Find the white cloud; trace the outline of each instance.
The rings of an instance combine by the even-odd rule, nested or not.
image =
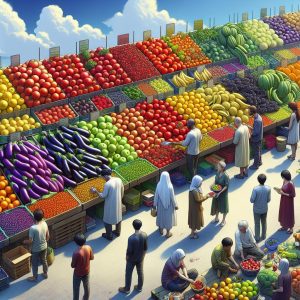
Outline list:
[[[128,0],[124,7],[123,12],[118,12],[111,18],[104,22],[108,26],[112,29],[108,36],[109,45],[115,45],[117,41],[116,37],[120,34],[126,33],[130,33],[130,43],[132,40],[132,32],[135,31],[135,41],[142,40],[143,36],[143,31],[151,29],[153,37],[159,37],[160,31],[160,25],[162,29],[162,35],[166,34],[165,33],[165,28],[166,24],[171,23],[175,23],[175,28],[176,32],[181,31],[185,32],[186,28],[186,22],[183,20],[178,20],[173,18],[169,15],[168,11],[164,10],[159,11],[157,5],[157,0]]]

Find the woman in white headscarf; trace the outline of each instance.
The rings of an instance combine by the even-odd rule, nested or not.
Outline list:
[[[187,270],[184,261],[185,256],[185,252],[181,249],[177,249],[166,262],[163,270],[161,278],[162,286],[166,289],[172,292],[182,292],[188,287],[190,283],[194,283],[194,282],[198,276],[198,271],[195,269]]]
[[[198,235],[195,231],[202,229],[200,228],[204,226],[204,222],[203,209],[202,202],[206,200],[210,197],[212,197],[212,195],[208,194],[204,196],[202,190],[201,186],[203,181],[202,177],[198,175],[197,175],[193,177],[189,190],[189,202],[188,219],[188,223],[190,230],[191,228],[191,233],[190,237],[193,239],[197,239]]]
[[[281,259],[279,263],[279,267],[278,268],[280,272],[277,285],[273,291],[272,300],[289,300],[291,296],[291,289],[292,279],[291,274],[289,270],[289,261],[286,259]]]
[[[168,172],[162,172],[160,179],[155,192],[154,203],[153,204],[157,211],[156,225],[158,226],[160,234],[163,235],[163,230],[166,229],[167,231],[166,238],[172,237],[172,233],[170,231],[172,227],[177,225],[176,214],[175,210],[178,209],[174,191],[173,186],[171,182],[170,177]]]

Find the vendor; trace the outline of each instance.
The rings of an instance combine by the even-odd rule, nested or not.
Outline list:
[[[247,220],[243,220],[238,223],[238,229],[235,234],[235,242],[236,244],[235,255],[239,256],[244,260],[247,256],[251,256],[259,260],[263,259],[264,253],[257,245],[255,239],[251,230],[249,227]]]
[[[161,279],[162,285],[164,288],[172,292],[182,292],[188,287],[190,283],[194,284],[195,281],[198,276],[198,273],[196,269],[194,269],[187,271],[186,267],[184,263],[185,253],[182,249],[177,249],[171,256],[167,261],[164,266]],[[181,274],[180,269],[182,272]]]
[[[232,256],[231,251],[232,245],[233,247],[233,242],[231,238],[227,237],[222,240],[222,244],[219,245],[215,247],[212,253],[211,258],[212,268],[217,271],[217,275],[220,279],[220,277],[224,278],[228,277],[229,273],[236,273],[239,268],[238,264],[237,264]]]
[[[172,143],[172,145],[180,145],[186,147],[187,147],[187,164],[188,172],[190,173],[190,177],[189,180],[191,181],[193,177],[197,174],[197,170],[199,158],[200,150],[200,143],[202,139],[202,135],[200,130],[195,126],[195,122],[192,118],[187,121],[187,126],[189,130],[190,130],[186,136],[185,140],[180,143]]]
[[[273,291],[272,300],[289,300],[291,296],[291,287],[292,281],[291,274],[289,270],[289,261],[286,259],[281,259],[278,268],[280,272],[277,285]]]

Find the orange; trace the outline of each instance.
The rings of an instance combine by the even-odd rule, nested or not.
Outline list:
[[[14,205],[10,203],[9,205],[8,203],[8,208],[6,209],[10,209],[14,208]]]
[[[0,183],[0,190],[3,190],[6,186],[4,180],[1,180]]]
[[[5,189],[5,190],[8,196],[9,195],[12,193],[12,188],[10,186],[6,186]]]
[[[12,202],[13,206],[16,207],[20,205],[20,201],[18,200],[16,200]]]
[[[17,199],[15,194],[11,194],[9,197],[11,201],[15,201]]]
[[[3,188],[1,191],[0,189],[0,196],[6,197],[6,192]]]
[[[6,180],[5,179],[5,177],[4,176],[0,176],[0,181]]]
[[[0,205],[1,206],[3,210],[7,208],[8,206],[8,205],[7,201],[2,201]]]
[[[5,200],[8,204],[11,203],[11,200],[7,197],[6,196]]]

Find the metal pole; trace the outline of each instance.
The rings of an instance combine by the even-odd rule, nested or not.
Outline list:
[[[273,14],[275,17],[276,13],[276,7],[273,7]]]
[[[233,23],[237,22],[236,21],[236,14],[234,12],[233,17]]]
[[[211,28],[211,18],[209,18],[209,28]]]
[[[105,45],[106,45],[105,47],[107,50],[108,46],[107,35],[105,38]]]
[[[292,3],[291,8],[292,13],[294,10],[294,5]]]
[[[298,6],[298,13],[300,9],[299,3]]]
[[[40,56],[41,52],[40,54],[40,48],[39,46],[38,54],[39,60],[41,60]]]
[[[77,47],[77,41],[75,44],[76,56],[78,54]]]
[[[272,14],[272,9],[270,7],[269,11],[269,15],[271,18]]]
[[[254,12],[252,10],[252,21],[254,18]]]
[[[213,19],[213,27],[215,27],[215,16]]]
[[[229,24],[231,21],[231,15],[229,15]]]
[[[186,34],[188,31],[188,22],[186,22]]]
[[[133,30],[133,45],[135,41],[135,32]]]
[[[161,37],[161,25],[160,27],[160,39]]]

